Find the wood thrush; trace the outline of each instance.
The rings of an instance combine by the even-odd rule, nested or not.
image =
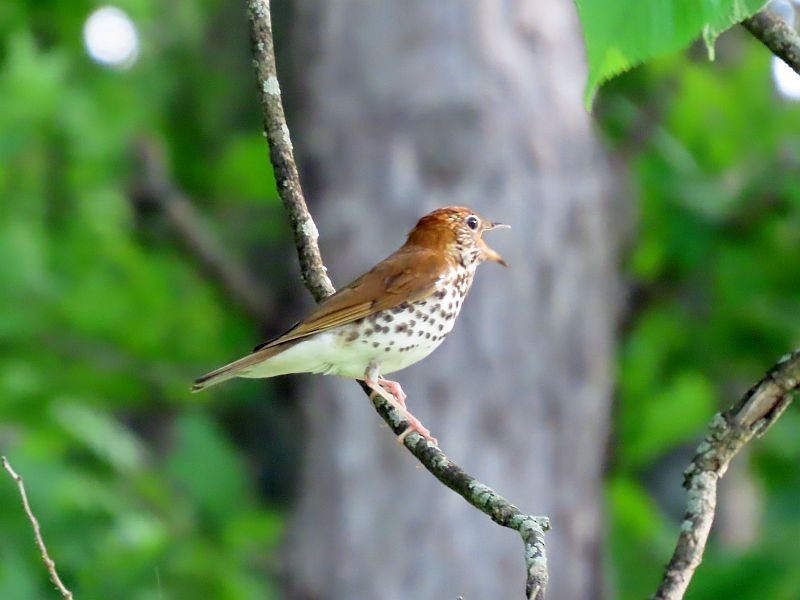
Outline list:
[[[385,398],[408,420],[410,427],[400,436],[400,440],[412,430],[437,443],[428,430],[406,409],[406,396],[398,383],[381,377],[417,363],[437,348],[452,329],[465,297],[470,289],[477,266],[487,260],[507,265],[499,254],[487,246],[481,235],[487,230],[509,226],[484,220],[476,212],[464,207],[444,207],[436,210],[421,218],[409,234],[405,244],[366,273],[322,302],[305,318],[279,337],[259,345],[248,355],[198,378],[191,389],[196,392],[234,377],[263,378],[292,373],[322,373],[361,379],[373,392]]]

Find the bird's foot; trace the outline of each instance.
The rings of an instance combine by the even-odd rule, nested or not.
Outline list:
[[[429,430],[423,426],[421,422],[408,411],[405,404],[406,395],[398,383],[380,378],[376,379],[365,377],[364,382],[372,391],[371,398],[373,394],[381,397],[388,401],[403,417],[409,423],[409,427],[398,436],[398,442],[403,443],[404,439],[412,432],[418,433],[438,447],[438,441],[431,435]]]
[[[377,379],[377,383],[391,394],[403,408],[407,407],[405,401],[407,396],[398,382],[382,378]]]
[[[409,427],[397,436],[398,443],[402,444],[408,435],[413,432],[419,433],[422,437],[431,442],[438,448],[438,440],[430,434],[430,431],[422,425],[420,421],[409,413],[405,416],[409,422]]]

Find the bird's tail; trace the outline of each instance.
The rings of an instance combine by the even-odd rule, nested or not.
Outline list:
[[[254,366],[264,362],[271,357],[283,350],[279,345],[259,350],[203,375],[195,380],[191,389],[192,392],[198,392],[212,386],[233,378],[244,375]]]

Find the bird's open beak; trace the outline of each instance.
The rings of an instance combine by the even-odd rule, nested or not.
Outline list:
[[[481,239],[482,248],[485,259],[487,260],[496,262],[506,267],[509,266],[499,253],[492,249]],[[496,222],[492,222],[484,227],[485,231],[501,228],[510,228],[510,225]]]
[[[492,222],[484,227],[486,231],[501,228],[511,228],[511,226],[507,224],[496,222]]]

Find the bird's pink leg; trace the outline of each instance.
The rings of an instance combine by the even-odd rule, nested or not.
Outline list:
[[[383,378],[378,378],[377,383],[386,390],[390,392],[402,407],[406,409],[405,399],[406,401],[407,396],[399,383],[394,381]]]
[[[421,422],[409,412],[405,405],[406,396],[399,384],[379,377],[377,366],[371,363],[366,370],[364,380],[365,384],[371,389],[373,393],[382,397],[388,401],[409,423],[409,427],[397,437],[400,444],[411,431],[416,431],[426,439],[438,446],[438,441],[431,435],[429,430],[423,426]]]

